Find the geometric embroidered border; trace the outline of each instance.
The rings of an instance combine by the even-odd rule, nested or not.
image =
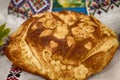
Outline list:
[[[38,13],[39,13],[45,10],[46,8],[47,10],[50,6],[50,0],[42,0],[39,2],[35,1],[37,2],[34,1],[34,3],[32,0],[28,0],[28,4],[29,4],[32,10],[35,14]]]
[[[8,14],[17,14],[17,16],[25,17],[29,17],[33,15],[34,14],[35,14],[46,11],[50,11],[51,7],[51,0],[11,0],[8,7]]]
[[[115,8],[114,7],[114,6],[119,7],[120,5],[120,0],[87,0],[88,4],[87,7],[88,5],[89,14],[95,15],[93,14],[97,13],[100,14],[103,12],[101,11],[107,12],[111,9]]]
[[[16,67],[12,65],[11,69],[10,70],[6,80],[19,80],[21,74],[19,73],[22,73],[22,70],[18,68],[16,68]]]

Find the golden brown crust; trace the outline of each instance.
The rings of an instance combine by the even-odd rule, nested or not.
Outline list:
[[[14,65],[28,72],[42,76],[49,80],[84,80],[89,77],[89,76],[102,70],[109,63],[118,47],[118,42],[116,36],[114,32],[104,25],[94,17],[92,15],[88,16],[87,16],[83,14],[70,11],[64,11],[60,12],[47,12],[40,14],[35,15],[30,19],[24,22],[16,32],[12,34],[10,40],[10,44],[6,48],[5,53],[9,59],[13,62]]]

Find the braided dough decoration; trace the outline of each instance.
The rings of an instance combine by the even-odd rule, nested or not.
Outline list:
[[[5,52],[8,58],[12,61],[14,65],[26,71],[34,74],[39,75],[49,80],[84,80],[88,78],[91,75],[100,71],[105,67],[106,67],[111,60],[114,54],[117,49],[119,44],[117,40],[116,36],[114,32],[104,25],[94,17],[92,15],[88,16],[84,15],[85,14],[69,11],[63,11],[59,12],[47,12],[35,15],[31,18],[24,22],[17,31],[12,34],[10,38],[10,44],[6,47]]]

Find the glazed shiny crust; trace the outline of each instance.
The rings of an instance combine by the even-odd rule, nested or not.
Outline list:
[[[81,13],[74,12],[70,11],[62,11],[60,12],[46,12],[39,14],[35,15],[31,18],[26,21],[20,26],[18,30],[17,30],[11,35],[10,40],[10,44],[6,47],[5,52],[8,58],[12,61],[14,65],[28,72],[39,75],[49,80],[86,80],[89,76],[98,72],[105,68],[111,60],[117,49],[119,44],[118,43],[116,36],[114,32],[99,21],[94,17],[92,15],[88,16]]]

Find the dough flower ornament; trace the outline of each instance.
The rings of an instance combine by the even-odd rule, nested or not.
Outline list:
[[[86,23],[81,23],[77,25],[80,27],[76,27],[72,29],[73,35],[74,35],[79,38],[86,38],[90,37],[94,38],[93,34],[91,34],[95,31],[94,27],[93,27],[89,25],[84,24]],[[83,26],[84,26],[84,27],[83,28]],[[88,34],[89,34],[89,35],[88,36]]]

